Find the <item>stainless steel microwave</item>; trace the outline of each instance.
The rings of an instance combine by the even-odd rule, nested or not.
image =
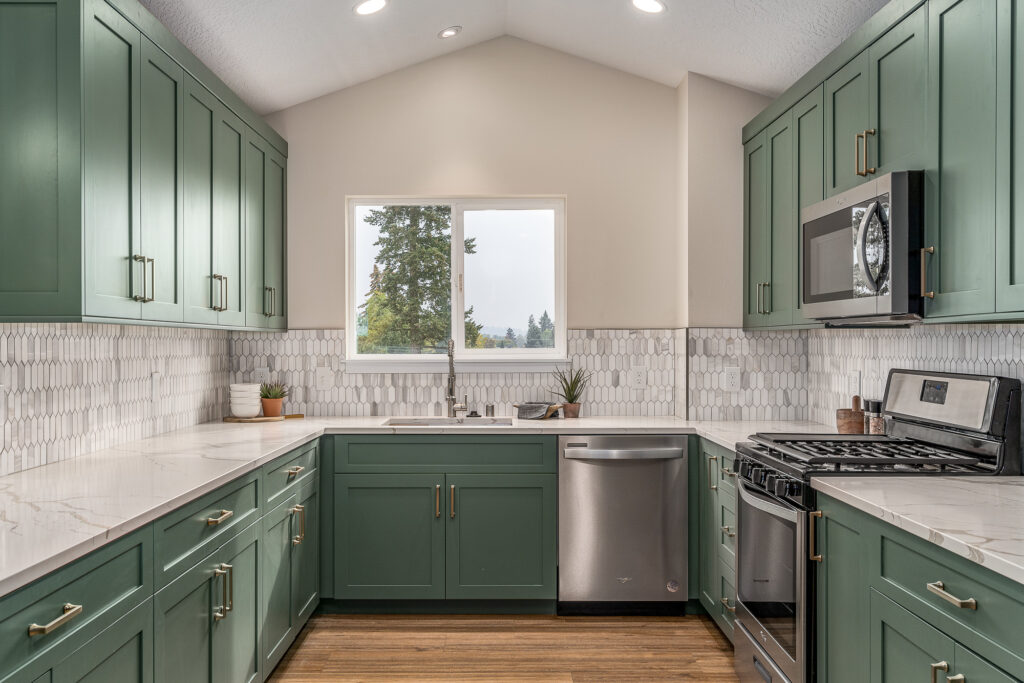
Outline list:
[[[803,209],[801,213],[801,299],[804,316],[833,325],[866,325],[906,324],[920,320],[923,314],[923,300],[921,296],[921,254],[924,224],[924,172],[904,171],[886,174],[826,200]]]

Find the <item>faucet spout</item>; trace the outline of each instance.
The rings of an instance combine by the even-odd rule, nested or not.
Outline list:
[[[447,405],[447,417],[452,418],[457,417],[458,412],[467,410],[465,403],[461,404],[457,403],[456,392],[456,385],[454,361],[454,357],[455,343],[453,339],[448,339],[448,361],[449,369],[447,381],[446,403]]]

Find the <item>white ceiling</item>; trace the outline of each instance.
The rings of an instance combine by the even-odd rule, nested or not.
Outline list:
[[[662,15],[645,15],[633,9],[628,0],[391,0],[382,12],[364,18],[352,12],[357,0],[141,0],[174,34],[260,114],[269,113],[455,50],[506,34],[553,48],[675,87],[690,70],[769,95],[779,94],[889,0],[667,0],[670,9]],[[455,39],[441,40],[435,36],[441,29],[458,23],[465,28]]]

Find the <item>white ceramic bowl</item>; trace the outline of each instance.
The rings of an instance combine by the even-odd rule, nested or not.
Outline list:
[[[250,418],[258,416],[260,412],[260,406],[239,406],[232,404],[231,409],[232,415],[239,418]]]
[[[258,383],[232,383],[234,384],[229,384],[229,388],[233,390],[244,389],[259,388],[261,385]]]
[[[230,400],[231,405],[248,406],[256,405],[257,406],[261,405],[261,399],[234,399],[234,398]]]
[[[254,400],[260,398],[260,395],[257,391],[256,393],[242,394],[237,394],[233,393],[229,395],[232,400],[236,399],[245,400]]]

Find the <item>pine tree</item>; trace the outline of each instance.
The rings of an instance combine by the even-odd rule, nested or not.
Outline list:
[[[537,325],[534,315],[530,314],[528,321],[526,343],[526,348],[537,348],[542,346],[542,341],[541,328]]]

